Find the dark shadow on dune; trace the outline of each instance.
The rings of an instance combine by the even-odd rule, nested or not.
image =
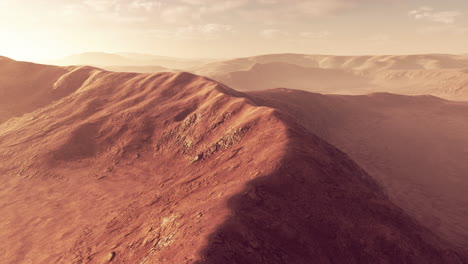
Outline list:
[[[342,152],[318,138],[299,128],[290,130],[289,151],[274,174],[256,179],[247,184],[245,189],[230,199],[229,206],[232,211],[230,216],[209,238],[208,243],[201,253],[201,259],[196,263],[206,264],[235,263],[239,264],[260,263],[298,263],[345,263],[349,264],[378,263],[468,263],[468,258],[455,250],[405,214],[401,209],[392,204],[370,177]]]
[[[97,151],[96,135],[99,129],[99,125],[94,123],[85,123],[72,132],[69,139],[58,150],[53,153],[53,156],[56,160],[69,161],[77,160],[92,157],[96,155]]]

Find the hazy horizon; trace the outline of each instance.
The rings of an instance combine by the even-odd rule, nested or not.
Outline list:
[[[221,61],[235,59],[257,57],[272,55],[282,55],[286,54],[299,55],[309,55],[328,56],[345,57],[388,56],[406,56],[429,55],[446,55],[463,56],[468,55],[468,53],[442,53],[438,52],[428,53],[406,53],[396,54],[398,53],[388,54],[384,53],[380,54],[336,54],[314,53],[299,53],[291,52],[269,53],[261,53],[248,55],[228,57],[208,57],[172,56],[150,53],[142,53],[133,51],[127,52],[123,51],[119,52],[93,51],[88,51],[86,52],[81,52],[77,53],[67,54],[62,57],[59,57],[47,59],[25,59],[17,58],[10,56],[0,54],[0,56],[6,57],[14,60],[21,61],[37,63],[42,64],[52,64],[55,62],[60,62],[68,58],[79,55],[90,54],[103,54],[116,55],[124,57],[122,54],[126,54],[143,55],[161,57],[166,57],[170,59],[195,60],[206,60]],[[127,58],[131,60],[136,58],[130,56],[125,58]]]
[[[468,53],[468,21],[466,14],[468,2],[459,0],[441,1],[363,0],[294,0],[290,1],[268,0],[180,0],[176,1],[150,0],[78,0],[70,1],[46,0],[41,2],[2,0],[0,4],[0,54],[14,59],[41,62],[60,59],[69,55],[87,52],[101,52],[112,53],[131,52],[183,58],[212,58],[217,59],[243,57],[266,54],[290,53],[340,55],[396,55],[419,54],[457,54]]]
[[[149,263],[226,264],[387,263],[468,264],[468,105],[468,0],[62,0],[0,0],[0,176],[2,180],[0,191],[0,263]]]

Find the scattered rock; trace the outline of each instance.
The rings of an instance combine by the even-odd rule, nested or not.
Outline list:
[[[197,155],[192,159],[192,163],[195,162],[199,161],[200,159],[201,161],[202,155]]]
[[[114,259],[116,255],[116,252],[112,252],[110,253],[106,256],[106,260],[109,262],[112,262]]]

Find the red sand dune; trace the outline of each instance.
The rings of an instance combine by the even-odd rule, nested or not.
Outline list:
[[[275,107],[294,116],[296,120],[311,132],[326,140],[346,153],[380,183],[395,203],[426,226],[448,240],[468,249],[468,197],[465,192],[468,188],[468,132],[468,103],[448,101],[430,96],[412,97],[385,93],[360,96],[323,95],[293,90],[277,89],[268,91],[254,92],[250,94],[257,97],[257,103]]]
[[[34,109],[18,108],[24,115],[0,123],[0,174],[2,178],[0,189],[0,263],[317,263],[468,263],[467,255],[422,226],[389,200],[372,178],[345,154],[313,134],[302,125],[290,119],[287,114],[273,108],[258,106],[247,96],[206,78],[184,73],[166,73],[150,74],[116,73],[87,68],[76,76],[69,69],[18,63],[1,59],[2,72],[21,67],[28,68],[18,81],[39,86],[45,99]],[[0,85],[11,98],[22,98],[13,92],[23,86],[12,86],[12,77],[1,76]],[[69,95],[48,97],[57,86],[65,89]]]

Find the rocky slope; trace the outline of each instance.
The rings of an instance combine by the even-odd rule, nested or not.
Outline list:
[[[46,99],[32,109],[21,108],[23,115],[0,123],[0,173],[2,180],[0,191],[0,263],[309,263],[313,261],[320,263],[468,263],[466,254],[439,238],[392,203],[372,178],[345,154],[313,134],[286,114],[270,107],[260,106],[247,96],[206,78],[184,73],[137,74],[133,73],[114,73],[92,68],[60,68],[18,63],[29,70],[24,74],[0,80],[0,87],[14,99],[22,85],[10,85],[16,81],[32,85],[27,90],[41,89]],[[1,59],[2,70],[18,67],[15,62]],[[58,87],[67,91],[59,96],[48,96]]]

